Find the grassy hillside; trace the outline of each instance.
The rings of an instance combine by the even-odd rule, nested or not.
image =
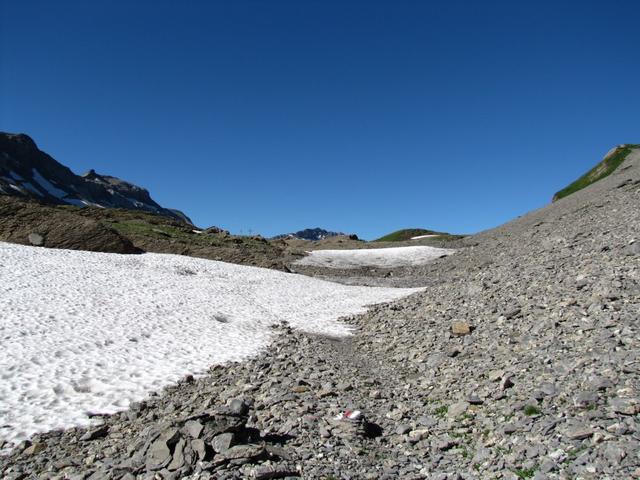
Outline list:
[[[417,228],[411,229],[405,229],[399,230],[384,236],[373,241],[380,242],[394,242],[407,241],[412,239],[413,237],[425,235],[429,235],[450,236],[449,234],[425,229]]]
[[[572,194],[613,173],[623,162],[633,149],[640,148],[640,144],[628,144],[619,146],[588,172],[566,187],[555,194],[552,201],[558,200]]]

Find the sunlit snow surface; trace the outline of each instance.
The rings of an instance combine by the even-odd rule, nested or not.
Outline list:
[[[341,316],[363,312],[366,305],[388,301],[410,294],[417,290],[346,286],[276,271],[166,254],[124,255],[47,249],[0,243],[0,438],[12,442],[20,441],[36,432],[90,423],[86,413],[108,413],[117,411],[187,374],[204,372],[211,364],[243,359],[266,347],[271,335],[269,326],[284,320],[305,331],[334,335],[348,335],[350,327],[336,320]]]
[[[375,249],[333,250],[318,250],[309,252],[308,256],[298,259],[295,264],[329,268],[350,269],[364,267],[372,267],[391,268],[424,264],[442,256],[452,254],[455,250],[423,246],[410,246],[406,247],[399,247]]]

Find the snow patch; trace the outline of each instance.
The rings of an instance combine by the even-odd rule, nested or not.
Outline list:
[[[87,201],[79,199],[69,198],[65,198],[64,201],[65,203],[81,207],[85,207],[89,205]]]
[[[34,186],[34,185],[29,182],[26,182],[26,181],[22,183],[22,186],[41,197],[45,196]]]
[[[34,168],[32,170],[34,178],[38,184],[44,188],[50,195],[55,197],[61,199],[67,195],[67,192],[58,188],[41,175],[38,170]]]
[[[423,235],[412,237],[411,236],[411,240],[415,240],[427,238],[438,237],[441,235],[433,234],[426,234],[428,235]]]
[[[339,317],[364,312],[367,305],[394,300],[420,290],[345,286],[298,275],[170,254],[124,255],[28,247],[0,242],[0,438],[14,444],[39,432],[91,423],[86,413],[114,413],[191,373],[202,374],[213,364],[245,359],[267,347],[272,334],[269,327],[281,321],[308,332],[338,336],[351,334],[349,326],[338,321]]]
[[[409,246],[407,247],[399,247],[376,249],[338,250],[317,250],[310,252],[308,256],[296,261],[295,264],[329,268],[350,269],[364,267],[374,267],[391,268],[424,264],[442,256],[452,254],[455,250],[423,246]]]

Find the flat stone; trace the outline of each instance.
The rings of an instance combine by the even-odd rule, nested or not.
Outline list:
[[[449,406],[447,412],[447,416],[451,418],[455,418],[461,415],[466,412],[470,405],[468,402],[463,401],[453,404]]]
[[[515,317],[516,316],[520,313],[521,313],[521,308],[514,308],[509,310],[503,314],[506,319],[510,319]]]
[[[614,412],[625,415],[634,415],[640,412],[640,403],[637,399],[633,398],[614,398],[609,400],[609,404],[612,408]]]
[[[557,395],[557,389],[555,385],[551,383],[544,383],[540,386],[539,390],[547,396],[553,396]]]
[[[396,427],[395,433],[399,435],[404,435],[408,433],[412,430],[410,426],[405,424],[401,424]]]
[[[413,442],[417,442],[424,439],[428,437],[429,433],[429,429],[416,429],[411,431],[410,431],[408,435],[409,436],[409,440]]]
[[[626,247],[625,250],[625,254],[629,256],[638,255],[640,255],[640,242],[634,242]]]
[[[25,455],[35,455],[41,453],[45,448],[45,444],[41,442],[35,442],[21,452]]]
[[[262,456],[266,452],[263,446],[257,445],[239,445],[235,446],[220,454],[223,457],[227,460],[231,460],[247,458],[254,458]]]
[[[508,435],[515,433],[518,429],[516,425],[511,423],[510,423],[503,425],[503,433],[507,434]]]
[[[185,430],[187,434],[191,437],[195,439],[199,438],[204,428],[204,426],[198,421],[194,420],[190,420],[185,423]]]
[[[592,382],[590,382],[591,387],[599,391],[603,391],[614,386],[614,384],[610,379],[602,377],[594,379]]]
[[[166,442],[162,440],[156,440],[149,448],[146,459],[146,468],[149,470],[158,470],[168,465],[171,460],[171,452]]]
[[[598,399],[598,394],[594,392],[581,392],[575,396],[573,400],[574,406],[581,408],[587,408],[597,403]]]
[[[576,428],[568,431],[566,435],[568,439],[575,440],[583,440],[591,437],[594,433],[592,429],[586,428]]]
[[[440,451],[445,451],[449,450],[457,445],[458,443],[457,441],[450,439],[443,439],[439,441],[438,441],[436,445],[436,448]]]
[[[201,461],[205,460],[206,456],[207,456],[206,447],[204,440],[200,439],[194,439],[196,440],[192,440],[191,445],[192,450],[195,452],[198,457],[199,460]]]
[[[253,469],[251,473],[251,478],[258,480],[265,480],[281,478],[294,477],[298,478],[299,474],[296,470],[291,468],[286,465],[262,465]]]
[[[459,336],[471,334],[471,325],[465,322],[453,322],[451,329],[453,335]]]
[[[180,439],[176,445],[172,456],[172,460],[167,467],[168,470],[172,471],[176,470],[180,468],[184,465],[185,461],[184,456],[184,449],[186,442],[184,439]]]
[[[216,453],[221,453],[225,452],[230,449],[233,445],[235,440],[235,434],[231,432],[227,432],[216,436],[211,440],[211,445],[213,449]]]
[[[158,470],[167,466],[171,460],[171,447],[177,443],[180,437],[177,429],[171,428],[162,432],[160,436],[151,444],[147,452],[145,465],[148,470]]]

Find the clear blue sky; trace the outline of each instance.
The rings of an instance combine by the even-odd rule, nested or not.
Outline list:
[[[41,148],[79,174],[91,168],[147,187],[159,204],[184,210],[200,226],[218,225],[235,232],[273,234],[318,226],[372,238],[402,227],[422,227],[455,232],[474,232],[491,227],[548,203],[553,193],[587,170],[615,144],[640,141],[640,39],[638,32],[640,1],[372,1],[328,0],[128,1],[0,0],[0,130],[30,134]]]

